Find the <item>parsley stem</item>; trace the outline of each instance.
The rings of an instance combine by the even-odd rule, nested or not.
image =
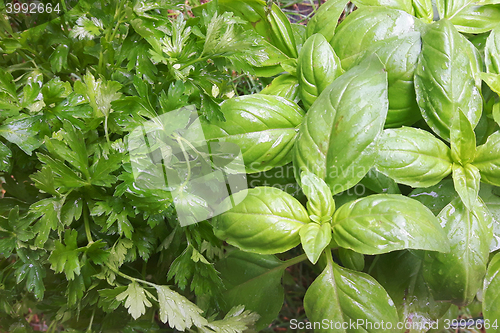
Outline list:
[[[181,189],[182,189],[186,186],[189,181],[191,177],[191,166],[189,161],[189,157],[187,153],[180,137],[181,136],[177,136],[176,139],[176,140],[179,144],[181,148],[185,159],[187,164],[187,176],[185,180],[182,184],[180,188]]]
[[[153,287],[156,288],[157,286],[157,285],[151,282],[133,277],[121,272],[116,268],[107,263],[106,266],[112,271],[116,274],[122,277],[131,281],[142,283]]]
[[[91,244],[95,242],[93,241],[90,229],[89,216],[89,212],[87,203],[85,201],[84,206],[84,210],[83,214],[85,230],[87,239],[89,244]]]

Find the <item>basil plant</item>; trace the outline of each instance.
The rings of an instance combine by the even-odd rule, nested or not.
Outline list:
[[[275,24],[270,13],[268,22],[257,15],[250,17],[238,10],[239,2],[219,1],[249,22],[249,27],[266,37],[273,52],[278,53],[283,60],[258,70],[274,79],[261,93],[225,102],[224,115],[232,122],[217,124],[227,135],[216,139],[242,145],[247,173],[280,174],[279,170],[291,167],[300,193],[284,190],[277,179],[271,179],[271,186],[251,187],[242,202],[212,220],[215,236],[241,250],[230,254],[227,260],[247,257],[263,266],[277,254],[300,246],[306,259],[320,272],[305,294],[304,307],[311,326],[303,326],[318,332],[426,331],[453,322],[463,308],[484,321],[473,321],[473,325],[483,325],[488,332],[498,332],[500,273],[500,202],[500,6],[494,2],[480,3],[437,0],[433,8],[431,1],[353,1],[358,9],[349,14],[345,12],[346,1],[330,0],[321,6],[304,29],[288,21]],[[305,112],[298,125],[294,120],[297,113],[277,101],[269,103],[269,95],[284,98],[300,107]],[[258,101],[259,112],[240,112],[251,99]],[[240,1],[257,14],[262,3],[255,1]],[[263,309],[264,302],[252,301],[255,310]],[[281,298],[276,303],[276,314],[281,306]],[[260,284],[273,284],[262,277]],[[354,322],[360,323],[354,328],[345,324]],[[277,77],[273,68],[280,66]],[[287,121],[278,127],[276,121]],[[246,140],[255,138],[252,145]]]

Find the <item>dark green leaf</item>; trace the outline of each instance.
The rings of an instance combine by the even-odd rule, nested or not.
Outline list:
[[[219,262],[216,267],[220,272],[226,289],[223,295],[225,302],[224,310],[228,311],[231,307],[242,304],[248,309],[258,313],[261,316],[256,325],[256,329],[262,329],[269,325],[277,316],[283,304],[284,296],[283,288],[281,285],[281,278],[286,266],[274,256],[270,255],[261,255],[243,252],[244,251],[233,251],[224,259]]]
[[[51,66],[52,69],[55,73],[60,72],[68,67],[68,60],[69,46],[64,44],[61,44],[57,46],[57,47],[50,56],[49,59]]]
[[[37,136],[41,120],[41,116],[33,116],[11,121],[0,126],[0,135],[10,142],[15,144],[27,154],[31,156],[33,150],[34,150],[41,146],[43,142],[39,140]]]
[[[3,143],[0,140],[0,171],[8,171],[11,165],[10,159],[12,158],[12,153],[10,149]]]
[[[364,269],[365,263],[364,255],[353,251],[349,249],[343,248],[342,247],[338,249],[338,255],[344,267],[345,267],[352,270],[361,271]]]
[[[64,272],[68,280],[74,280],[75,274],[80,276],[81,265],[79,259],[79,252],[77,248],[77,242],[78,232],[75,230],[66,230],[64,234],[64,245],[59,241],[55,241],[55,248],[52,252],[49,258],[49,262],[51,263],[51,267],[56,273],[60,273]]]

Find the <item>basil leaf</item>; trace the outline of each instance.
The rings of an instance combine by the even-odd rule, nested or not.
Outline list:
[[[223,296],[224,302],[220,303],[224,311],[229,311],[232,307],[243,304],[247,310],[251,310],[256,312],[261,316],[256,324],[256,329],[262,329],[269,325],[277,316],[283,305],[284,297],[284,292],[281,280],[286,266],[274,256],[270,255],[259,255],[236,250],[231,252],[228,256],[217,263],[216,268],[220,273],[225,289]]]
[[[358,331],[369,332],[397,332],[396,326],[398,316],[393,302],[382,286],[372,277],[364,273],[354,271],[339,267],[336,263],[331,262],[309,287],[304,298],[304,306],[307,316],[311,322],[321,322],[327,317],[329,323],[333,323],[331,327],[314,328],[314,332],[344,332],[351,331],[344,328],[336,329],[333,325],[337,323],[348,323],[362,321],[362,327],[358,327]],[[386,324],[383,328],[375,329],[373,324],[382,322]]]
[[[335,29],[337,25],[339,19],[348,1],[344,0],[329,0],[322,4],[316,12],[314,16],[308,21],[306,29],[306,37],[308,38],[313,35],[317,33],[321,33],[330,44],[335,33]]]
[[[339,193],[352,187],[367,174],[374,162],[375,146],[374,141],[382,130],[388,105],[387,94],[387,81],[386,74],[379,60],[374,57],[354,68],[338,78],[320,96],[309,110],[300,128],[294,151],[294,166],[298,175],[302,171],[310,171],[326,181],[332,190],[332,194]]]
[[[500,95],[500,74],[488,73],[478,73],[478,75],[489,87],[492,91]]]
[[[342,247],[338,249],[338,256],[342,263],[346,268],[358,271],[362,271],[364,268],[365,264],[364,255],[353,251],[349,249],[346,249]]]
[[[412,0],[413,5],[415,12],[415,16],[420,19],[427,23],[431,23],[433,21],[434,15],[432,1],[430,0]]]
[[[315,217],[311,219],[318,223],[327,222],[331,221],[331,217],[333,216],[335,209],[335,203],[329,187],[322,179],[311,173],[303,173],[301,176],[301,186],[308,200],[307,203],[307,209],[310,215]]]
[[[450,131],[451,153],[453,161],[464,165],[473,161],[476,153],[476,139],[473,127],[470,122],[461,110],[459,109],[456,115],[452,119],[452,123]]]
[[[469,5],[460,11],[449,20],[453,23],[457,30],[463,33],[470,33],[477,34],[487,32],[496,27],[500,19],[500,5]]]
[[[475,160],[474,159],[473,165],[479,169],[481,176],[482,181],[496,186],[500,186],[500,132],[496,132],[487,139],[486,143],[478,147]]]
[[[500,308],[498,304],[498,296],[500,293],[500,253],[497,253],[491,260],[488,267],[484,281],[483,294],[482,310],[485,321],[489,322],[494,323],[500,318]],[[489,332],[499,332],[500,330],[496,324],[496,327],[493,327],[487,331]]]
[[[372,168],[365,177],[361,180],[359,184],[367,188],[375,193],[401,194],[400,190],[398,186],[394,180],[388,177]]]
[[[449,244],[444,233],[437,220],[430,210],[417,201],[400,195],[376,194],[344,205],[337,210],[332,220],[333,238],[339,246],[350,249],[363,254],[380,254],[402,249],[424,249],[443,252],[449,251]]]
[[[405,127],[397,129],[385,129],[378,141],[378,147],[379,153],[376,161],[375,168],[380,172],[400,183],[415,187],[427,187],[432,186],[438,183],[451,172],[452,166],[452,162],[450,154],[450,150],[445,144],[430,133],[426,131],[409,127]]]
[[[298,97],[299,91],[299,83],[296,77],[290,74],[285,74],[279,76],[272,81],[269,85],[260,92],[262,94],[279,96],[293,101],[296,103],[301,99]]]
[[[358,61],[362,61],[373,54],[376,54],[384,65],[388,75],[388,88],[389,108],[387,117],[385,127],[398,127],[402,125],[411,125],[421,118],[420,111],[416,101],[414,82],[414,74],[421,49],[421,37],[419,32],[412,32],[403,36],[393,37],[376,43],[368,48],[359,56]]]
[[[221,106],[221,111],[227,121],[220,121],[214,120],[209,123],[204,123],[203,129],[206,139],[210,141],[217,140],[221,142],[230,142],[236,144],[240,147],[248,173],[258,172],[268,170],[276,166],[284,165],[290,162],[292,157],[290,152],[293,147],[297,133],[296,127],[302,122],[304,112],[295,103],[278,96],[256,94],[238,97],[225,101]]]
[[[331,44],[341,61],[342,68],[346,70],[350,69],[356,62],[357,58],[365,49],[379,41],[388,39],[392,37],[403,36],[408,33],[423,30],[424,24],[411,15],[402,11],[393,9],[387,9],[380,7],[366,7],[356,10],[351,14],[339,25],[331,42]]]
[[[310,223],[303,226],[302,227],[299,232],[302,245],[303,249],[311,263],[316,264],[321,255],[323,251],[330,243],[332,235],[331,227],[330,223],[325,223],[321,225],[314,223]]]
[[[472,301],[481,285],[485,273],[492,233],[488,226],[488,214],[481,202],[474,207],[474,211],[468,210],[458,197],[445,207],[438,216],[451,245],[451,251],[447,253],[427,252],[424,257],[424,264],[423,268],[425,281],[430,285],[436,300],[449,301],[459,306],[464,306]]]
[[[283,191],[270,187],[257,187],[249,190],[247,196],[237,205],[230,210],[214,218],[214,232],[217,237],[245,251],[263,254],[271,254],[284,252],[300,244],[299,231],[303,224],[309,223],[309,218],[305,209],[295,198]]]
[[[490,252],[500,249],[500,191],[496,188],[490,185],[486,184],[481,184],[479,195],[488,209],[492,217],[493,237],[492,241],[490,245]]]
[[[436,0],[436,5],[439,15],[440,20],[446,18],[451,19],[453,18],[468,5],[474,1],[471,0]]]
[[[296,58],[298,57],[294,34],[290,22],[286,16],[282,11],[277,5],[273,3],[270,10],[267,14],[267,19],[270,24],[271,30],[271,37],[273,44],[286,54],[288,56],[292,58]]]
[[[340,66],[340,60],[322,34],[315,34],[307,39],[302,48],[299,55],[297,69],[297,75],[299,79],[299,90],[302,101],[308,110],[312,104],[323,90],[342,74],[342,69]]]
[[[460,197],[464,204],[469,210],[473,210],[475,205],[477,201],[480,184],[480,179],[481,177],[478,169],[474,165],[468,164],[463,167],[458,164],[453,164],[453,180],[455,188]]]
[[[479,89],[476,85],[473,75],[473,69],[477,64],[471,65],[471,56],[463,50],[471,48],[464,36],[460,35],[448,20],[442,20],[432,24],[424,35],[422,49],[415,74],[415,86],[418,104],[423,117],[432,130],[442,138],[448,141],[450,140],[450,126],[453,116],[461,109],[474,127],[479,121],[482,111],[482,100]]]
[[[371,274],[385,289],[393,300],[399,313],[399,318],[401,322],[415,325],[423,325],[420,327],[429,327],[432,322],[438,321],[446,312],[450,308],[450,303],[437,302],[434,298],[431,290],[423,277],[423,261],[409,251],[397,251],[386,254],[379,255],[371,268]]]
[[[434,215],[438,215],[446,205],[447,205],[454,199],[459,197],[455,189],[452,179],[445,179],[436,185],[426,188],[418,188],[413,190],[408,196],[420,202],[430,209]]]
[[[411,1],[403,0],[391,0],[387,1],[381,0],[356,0],[352,2],[359,8],[370,6],[379,6],[384,8],[388,8],[400,10],[404,11],[410,14],[414,15],[414,9]]]
[[[496,27],[496,28],[492,30],[486,41],[485,48],[485,61],[487,72],[490,73],[500,74],[500,27]]]

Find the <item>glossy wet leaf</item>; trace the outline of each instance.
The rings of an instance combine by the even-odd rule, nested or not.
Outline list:
[[[227,310],[234,306],[241,304],[245,305],[245,308],[254,311],[260,315],[260,319],[257,322],[256,328],[259,329],[265,327],[276,318],[283,305],[284,295],[284,291],[281,284],[281,280],[285,267],[282,262],[272,255],[261,255],[243,252],[244,251],[233,251],[225,258],[216,264],[216,268],[220,273],[226,289],[223,294],[224,299],[226,303],[224,307]]]
[[[473,2],[472,0],[436,0],[436,6],[439,14],[439,18],[442,19],[447,18],[451,20],[455,17],[467,6]]]
[[[500,5],[468,5],[450,19],[459,32],[477,34],[487,32],[496,27],[500,19]]]
[[[394,129],[385,129],[378,142],[378,154],[375,166],[377,170],[398,182],[404,184],[414,187],[429,187],[437,184],[445,177],[451,173],[452,165],[450,150],[445,144],[430,133],[426,131],[409,127]]]
[[[497,132],[493,134],[487,139],[486,143],[478,147],[477,146],[477,150],[476,157],[473,164],[475,166],[479,169],[481,176],[482,181],[496,186],[500,186],[500,133]]]
[[[330,44],[335,33],[335,29],[337,25],[339,19],[347,3],[345,0],[328,0],[320,6],[315,15],[311,18],[307,24],[306,35],[307,38],[317,33],[321,33]]]
[[[398,311],[400,321],[404,323],[418,323],[422,325],[429,321],[434,322],[440,319],[450,306],[450,304],[437,302],[434,298],[430,288],[424,280],[422,271],[423,261],[419,258],[408,251],[396,251],[386,254],[380,255],[376,260],[371,271],[371,275],[384,287],[394,302]],[[417,332],[420,330],[414,329],[410,332]]]
[[[500,313],[500,308],[499,304],[498,299],[500,292],[500,254],[496,254],[491,260],[488,265],[488,267],[484,281],[483,294],[483,301],[482,308],[485,321],[487,320],[492,323],[498,320]],[[499,332],[499,327],[493,327],[489,329],[488,328],[488,332]]]
[[[0,142],[0,171],[8,171],[11,165],[10,160],[12,156],[12,152],[11,151],[4,143]]]
[[[452,119],[452,123],[450,131],[451,151],[451,155],[454,162],[464,165],[473,161],[475,157],[476,149],[476,138],[473,127],[468,119],[460,109],[459,109]]]
[[[294,247],[300,243],[299,234],[300,227],[309,222],[309,217],[304,207],[294,198],[288,194],[278,189],[270,187],[257,187],[248,190],[248,194],[243,201],[230,210],[214,218],[214,232],[217,237],[245,251],[263,254],[270,254],[284,252]]]
[[[339,58],[341,59],[342,68],[346,70],[350,69],[355,63],[360,54],[370,46],[380,41],[398,36],[400,37],[412,32],[419,31],[423,28],[423,23],[411,15],[402,11],[393,9],[386,9],[382,7],[365,7],[357,10],[347,17],[337,28],[331,44]]]
[[[29,292],[33,292],[37,300],[42,300],[46,289],[43,280],[46,275],[46,271],[40,260],[40,254],[30,250],[21,248],[17,250],[17,255],[19,256],[20,260],[16,262],[14,274],[15,275],[17,284],[19,284],[23,281],[25,281],[26,288]]]
[[[388,106],[386,74],[379,60],[374,57],[345,73],[324,91],[309,110],[302,123],[294,150],[294,166],[297,171],[309,171],[322,178],[330,187],[334,195],[352,187],[367,174],[374,162],[376,152],[374,142],[382,130]]]
[[[492,222],[493,238],[490,247],[490,252],[497,251],[500,247],[500,192],[496,187],[486,184],[481,184],[479,195],[481,199],[484,203],[488,209],[490,213],[492,218]]]
[[[380,7],[395,9],[404,11],[410,14],[414,15],[414,9],[412,6],[412,1],[402,0],[392,0],[388,1],[374,0],[357,0],[352,2],[359,8],[370,6],[382,6]]]
[[[380,194],[384,193],[391,194],[401,194],[400,190],[396,182],[392,179],[379,172],[372,168],[366,176],[361,180],[359,184],[372,191]]]
[[[298,80],[294,75],[288,74],[283,74],[274,79],[271,84],[266,87],[260,92],[261,94],[272,95],[283,97],[296,103],[300,100],[298,96],[299,92],[299,84]]]
[[[459,195],[462,201],[469,210],[473,210],[475,205],[477,201],[480,184],[480,174],[478,169],[473,165],[469,164],[464,167],[455,163],[453,166],[453,178],[455,189]]]
[[[479,77],[489,86],[491,90],[498,94],[500,94],[500,74],[490,73],[479,73]]]
[[[324,318],[328,318],[328,322],[339,323],[360,320],[364,322],[381,323],[382,321],[392,324],[393,329],[374,329],[373,326],[363,325],[358,329],[367,332],[397,332],[396,325],[398,317],[394,303],[382,286],[372,277],[367,274],[343,268],[332,262],[328,264],[324,270],[309,287],[304,298],[304,307],[310,322],[321,322]],[[313,330],[317,332],[347,332],[347,329],[322,328]]]
[[[325,223],[321,225],[313,222],[302,226],[299,232],[302,246],[307,256],[311,263],[316,264],[323,251],[330,243],[332,235],[331,227],[330,223]]]
[[[39,126],[42,120],[40,116],[33,116],[7,122],[4,122],[0,127],[0,135],[10,142],[15,144],[27,154],[31,156],[32,152],[36,149],[41,146],[43,142],[38,137]]]
[[[299,93],[306,109],[308,110],[323,90],[333,82],[336,78],[342,74],[342,69],[340,65],[340,60],[335,53],[333,49],[322,34],[317,33],[309,37],[302,47],[299,55],[297,67],[297,74],[299,81]]]
[[[470,47],[464,36],[460,35],[448,20],[442,20],[432,24],[422,38],[422,49],[415,74],[415,86],[418,104],[423,117],[432,130],[442,138],[448,141],[450,140],[450,125],[454,116],[460,108],[474,128],[477,124],[482,111],[482,101],[479,89],[476,85],[473,74],[474,63],[471,66],[472,58],[464,50]]]
[[[307,203],[307,209],[311,219],[315,219],[317,223],[329,222],[335,210],[335,203],[329,187],[322,179],[311,173],[302,173],[301,178],[302,189],[308,200]]]
[[[363,254],[379,254],[404,249],[424,249],[443,252],[449,251],[449,245],[444,232],[432,212],[418,201],[400,195],[378,194],[362,198],[344,205],[335,212],[332,223],[333,239],[339,246],[350,249]]]
[[[398,127],[402,125],[411,125],[421,118],[420,111],[417,104],[413,79],[419,55],[421,51],[421,35],[417,32],[411,32],[402,36],[398,36],[382,40],[372,45],[362,52],[358,58],[358,62],[363,60],[375,53],[383,63],[388,74],[388,88],[389,108],[385,126],[388,127]]]
[[[438,215],[444,207],[450,203],[454,199],[458,197],[458,194],[455,189],[452,179],[446,179],[443,180],[437,184],[433,186],[425,188],[418,188],[413,190],[408,196],[420,202],[430,209],[434,215]]]
[[[51,269],[58,273],[64,272],[68,280],[73,280],[75,277],[75,275],[80,275],[81,267],[79,259],[79,253],[77,243],[77,238],[78,234],[76,230],[67,230],[64,235],[64,245],[62,242],[58,241],[55,242],[55,248],[52,252],[49,258],[49,262],[51,263]]]
[[[481,286],[486,269],[492,233],[489,228],[488,213],[481,204],[476,205],[473,211],[468,210],[460,199],[455,199],[441,211],[438,218],[448,238],[451,248],[450,253],[426,252],[424,259],[423,273],[425,281],[430,285],[436,300],[450,301],[454,304],[461,306],[470,303]]]
[[[1,93],[5,93],[11,97],[13,99],[17,101],[17,90],[11,74],[3,69],[0,69],[0,91]]]
[[[492,30],[486,41],[485,50],[485,61],[486,69],[488,73],[500,74],[500,27],[496,27],[496,28]]]
[[[296,127],[302,122],[304,112],[295,103],[278,96],[255,94],[230,99],[223,103],[221,109],[226,121],[212,121],[202,126],[207,140],[217,140],[221,142],[230,142],[238,145],[243,156],[248,173],[264,171],[276,166],[285,165],[291,161],[291,150],[294,144],[297,133]]]
[[[414,0],[412,1],[415,12],[415,16],[427,23],[431,23],[434,17],[432,1],[430,0]]]

